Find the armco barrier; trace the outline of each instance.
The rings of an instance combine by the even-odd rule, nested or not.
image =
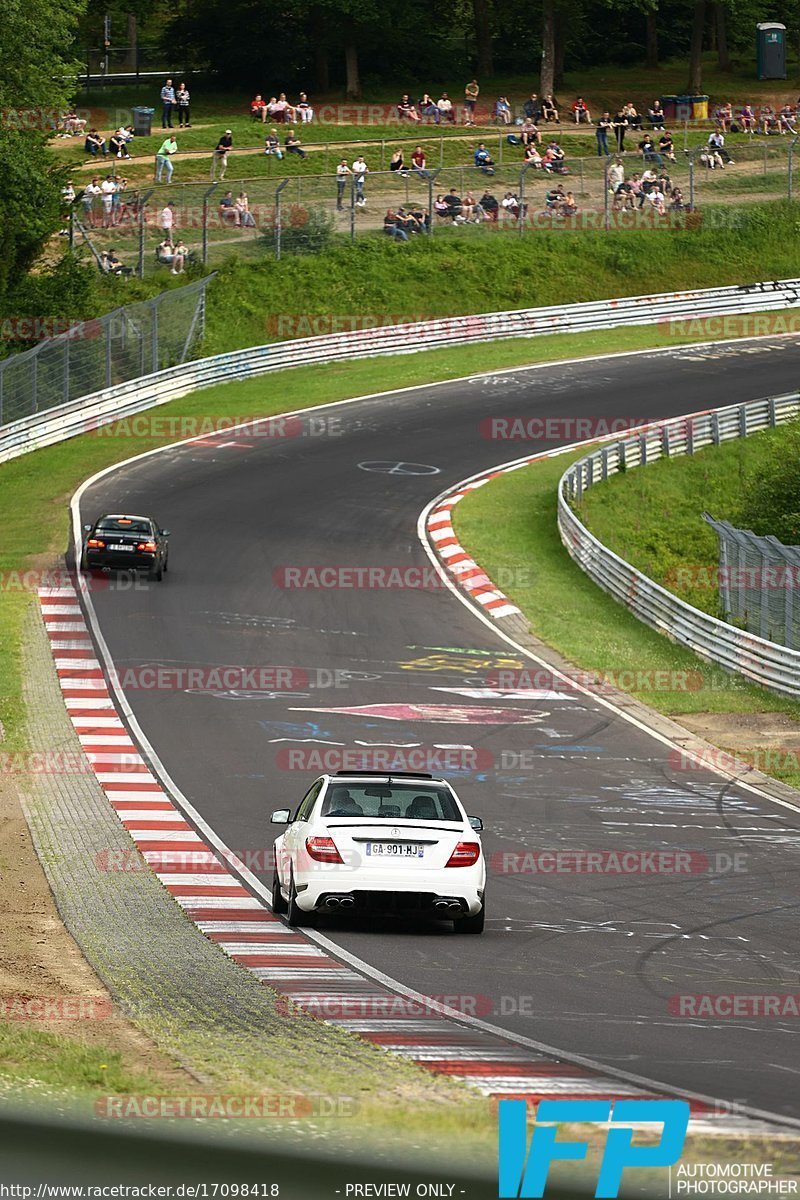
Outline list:
[[[774,426],[800,414],[800,392],[732,406],[690,418],[680,418],[649,426],[625,439],[601,447],[571,465],[560,479],[558,491],[558,525],[562,541],[572,558],[592,580],[631,611],[641,621],[704,658],[782,695],[800,696],[800,653],[742,630],[689,605],[633,567],[600,542],[579,519],[572,507],[590,487],[614,474],[667,457],[691,454],[703,447],[746,436]]]
[[[750,313],[771,309],[800,307],[800,279],[682,293],[642,296],[571,305],[448,318],[264,345],[187,363],[83,397],[71,403],[0,427],[0,462],[5,461],[217,383],[245,379],[288,367],[345,360],[349,358],[394,354],[560,332],[575,332],[676,320]]]

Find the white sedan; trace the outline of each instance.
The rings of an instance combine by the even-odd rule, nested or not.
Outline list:
[[[483,825],[479,817],[468,817],[449,782],[426,775],[342,772],[317,779],[292,815],[288,808],[272,813],[272,823],[288,825],[276,841],[272,902],[275,913],[286,914],[290,925],[306,924],[314,912],[392,912],[453,920],[455,932],[478,933],[484,932],[486,867],[479,835]]]

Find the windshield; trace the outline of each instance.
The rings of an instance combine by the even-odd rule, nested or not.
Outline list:
[[[331,786],[323,802],[321,816],[342,816],[367,817],[371,819],[387,819],[408,818],[425,821],[463,821],[462,816],[451,794],[441,787],[402,783],[383,784],[377,783],[336,784]]]
[[[139,520],[133,520],[125,518],[118,519],[105,519],[99,522],[97,526],[97,532],[106,533],[118,533],[123,534],[127,533],[138,534],[151,534],[151,528],[148,522]]]

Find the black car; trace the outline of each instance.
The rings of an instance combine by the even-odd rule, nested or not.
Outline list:
[[[127,515],[106,515],[101,517],[92,525],[85,525],[86,537],[81,557],[81,569],[87,571],[116,569],[125,570],[148,570],[149,578],[160,581],[168,566],[168,530],[162,530],[154,520],[148,517]]]

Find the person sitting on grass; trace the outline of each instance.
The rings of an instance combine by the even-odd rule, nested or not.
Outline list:
[[[303,161],[306,157],[306,153],[302,147],[299,139],[294,128],[288,130],[284,143],[287,152],[299,156]]]
[[[454,224],[460,224],[465,223],[465,219],[462,213],[462,200],[452,187],[449,192],[445,194],[444,200],[448,208],[448,214],[451,218]]]
[[[520,139],[523,145],[527,147],[528,145],[541,143],[541,134],[536,124],[530,118],[526,118],[520,128],[519,133]]]
[[[520,206],[518,197],[513,192],[506,192],[501,203],[501,207],[503,211],[504,215],[514,220],[518,219],[520,215]]]
[[[732,103],[728,102],[717,107],[714,114],[715,125],[724,133],[728,132],[733,119]]]
[[[99,152],[104,156],[109,152],[106,144],[106,140],[95,128],[91,128],[87,134],[85,140],[85,152],[95,157]]]
[[[505,95],[500,95],[495,103],[494,116],[497,121],[505,125],[510,125],[512,120],[512,112],[510,103],[508,99]]]
[[[87,123],[85,119],[79,118],[77,114],[74,110],[70,110],[61,117],[61,123],[63,130],[63,136],[69,137],[83,134]]]
[[[402,148],[397,148],[393,153],[390,160],[389,167],[390,171],[398,173],[403,177],[408,177],[408,171],[405,167],[403,151]]]
[[[171,273],[176,275],[184,272],[186,260],[188,255],[188,250],[183,240],[179,239],[178,243],[174,246],[174,258]]]
[[[641,130],[642,126],[642,118],[633,103],[628,102],[622,110],[628,121],[628,126],[632,129]]]
[[[537,148],[534,144],[530,144],[525,148],[524,159],[526,166],[536,169],[542,169],[543,160]]]
[[[433,100],[427,91],[419,101],[418,108],[421,116],[433,118],[434,122],[438,125],[441,120],[441,114],[437,104]]]
[[[412,154],[412,170],[424,178],[428,178],[427,167],[427,162],[426,155],[422,147],[417,145]]]
[[[742,107],[740,114],[740,120],[743,132],[752,133],[756,128],[756,117],[753,108],[751,104],[747,104]]]
[[[549,143],[547,148],[543,157],[543,168],[547,173],[567,174],[569,173],[565,163],[565,155],[563,150],[557,141],[554,140]]]
[[[725,147],[725,136],[719,131],[715,130],[708,138],[708,144],[711,151],[715,153],[721,161],[720,165],[735,165],[728,152]]]
[[[434,202],[434,214],[441,219],[448,219],[449,215],[449,211],[448,206],[442,194],[438,194]]]
[[[383,220],[383,227],[384,233],[390,236],[397,241],[408,242],[408,236],[404,229],[398,224],[398,217],[392,208],[387,208],[385,216]]]
[[[239,216],[232,193],[229,189],[221,198],[218,207],[218,212],[221,224],[230,227],[238,227],[240,223]]]
[[[647,193],[647,199],[652,211],[661,216],[665,215],[665,195],[657,185]]]
[[[478,205],[483,212],[487,220],[491,222],[496,222],[498,218],[499,208],[499,203],[494,195],[485,190],[478,203]]]
[[[132,275],[132,268],[124,266],[113,248],[110,248],[101,254],[101,264],[102,268],[105,272],[120,277]]]
[[[243,189],[238,195],[234,206],[238,214],[240,227],[255,228],[257,223],[249,209],[249,198]]]
[[[455,124],[456,117],[452,103],[447,92],[443,92],[437,103],[437,107],[439,111],[441,118],[450,123]]]
[[[562,206],[561,211],[564,216],[571,216],[576,214],[578,210],[578,206],[573,194],[571,191],[567,191]]]
[[[465,216],[474,223],[479,223],[486,218],[486,214],[483,209],[481,204],[475,198],[472,192],[468,190],[462,199],[462,211]]]
[[[794,135],[796,132],[795,124],[796,120],[796,114],[791,105],[787,104],[781,108],[779,115],[779,133],[782,135],[788,133]]]
[[[314,118],[314,111],[308,100],[306,92],[300,92],[298,102],[295,107],[295,112],[299,117],[302,124],[312,123]]]
[[[778,124],[774,109],[771,105],[767,104],[760,107],[759,116],[759,122],[762,133],[766,136],[769,135]]]
[[[571,106],[574,119],[576,124],[584,123],[591,124],[591,115],[588,107],[582,96],[578,96]]]
[[[267,118],[268,110],[267,102],[263,98],[261,94],[257,94],[251,102],[250,107],[252,116],[256,119],[258,119],[265,123]]]
[[[542,120],[549,122],[559,123],[559,118],[558,106],[552,95],[548,95],[543,97],[541,104]]]
[[[494,162],[486,148],[484,143],[480,143],[478,147],[474,152],[474,166],[486,175],[490,176],[494,175]]]
[[[545,196],[546,211],[560,217],[562,208],[566,198],[563,185],[558,184],[549,189]]]
[[[109,141],[109,147],[112,154],[116,154],[117,158],[132,159],[128,149],[128,144],[134,139],[134,131],[133,126],[120,126],[111,137]]]
[[[652,105],[648,110],[648,117],[652,130],[664,129],[665,121],[665,115],[660,100],[654,100]]]
[[[174,258],[174,249],[170,240],[166,237],[156,248],[155,254],[156,260],[160,265],[171,266]]]
[[[678,186],[672,189],[670,196],[670,204],[669,206],[672,211],[683,211],[685,207],[682,191]]]
[[[665,130],[659,139],[658,147],[660,155],[673,162],[676,162],[673,139],[671,134]]]
[[[396,214],[398,227],[405,231],[408,235],[426,233],[423,222],[425,213],[421,210],[407,210],[400,205]]]
[[[279,140],[276,129],[272,128],[265,139],[265,148],[264,153],[269,156],[273,155],[279,160],[283,160],[283,152],[280,146]]]
[[[408,94],[404,94],[397,106],[398,116],[400,120],[408,120],[414,123],[418,123],[421,119],[415,107],[412,103]]]

